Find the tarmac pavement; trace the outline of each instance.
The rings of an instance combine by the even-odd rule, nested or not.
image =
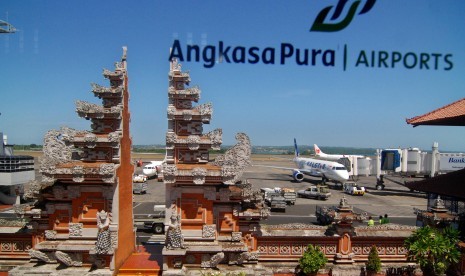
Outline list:
[[[353,196],[346,194],[341,190],[335,189],[336,185],[328,182],[332,196],[327,201],[303,198],[298,198],[295,205],[287,208],[285,213],[273,212],[271,217],[287,216],[291,221],[293,217],[297,220],[304,220],[306,216],[310,222],[314,216],[314,212],[317,205],[323,205],[334,206],[339,204],[341,198],[345,196],[349,204],[353,206],[354,211],[367,214],[373,216],[375,220],[381,215],[388,214],[392,219],[399,218],[401,222],[410,219],[408,224],[413,224],[415,217],[414,208],[422,209],[426,209],[427,200],[425,193],[412,192],[404,186],[399,184],[406,180],[411,181],[416,179],[408,179],[397,176],[390,176],[385,179],[385,189],[380,191],[375,189],[376,181],[376,176],[360,176],[357,181],[358,185],[366,187],[367,191],[364,196]],[[276,187],[287,188],[292,188],[296,190],[304,189],[311,184],[318,184],[321,179],[313,177],[308,177],[300,183],[293,180],[290,170],[286,170],[263,167],[259,165],[279,166],[286,167],[295,167],[289,158],[284,158],[273,156],[262,156],[256,157],[252,156],[252,161],[253,165],[246,169],[243,175],[242,179],[246,179],[252,184],[253,188],[258,190],[265,187],[272,188]],[[158,182],[156,178],[148,180],[148,190],[146,194],[134,195],[134,206],[140,206],[140,203],[144,203],[163,204],[165,200],[165,186],[163,182]],[[136,168],[136,173],[142,173],[142,168]]]

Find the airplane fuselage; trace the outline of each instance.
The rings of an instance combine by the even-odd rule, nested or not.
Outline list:
[[[318,177],[323,177],[334,182],[345,183],[349,178],[349,174],[344,166],[336,162],[324,160],[315,159],[311,158],[295,157],[294,160],[298,168],[297,170],[302,173],[305,174]]]

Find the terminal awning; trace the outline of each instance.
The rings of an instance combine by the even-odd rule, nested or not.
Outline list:
[[[445,106],[432,111],[423,115],[417,116],[410,119],[406,119],[407,123],[412,125],[415,127],[421,125],[431,125],[454,126],[465,126],[465,98],[462,99]]]
[[[465,190],[463,186],[465,182],[465,169],[460,170],[436,176],[437,177],[429,178],[420,181],[408,182],[405,183],[406,187],[415,190],[442,195],[453,197],[461,200],[465,200]]]

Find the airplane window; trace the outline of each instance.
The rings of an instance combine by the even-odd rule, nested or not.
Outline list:
[[[336,167],[336,170],[345,170],[345,167]]]

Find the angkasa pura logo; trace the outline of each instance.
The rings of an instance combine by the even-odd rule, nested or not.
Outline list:
[[[335,21],[340,17],[342,12],[348,1],[349,0],[340,0],[336,6],[333,14],[329,20],[327,19],[330,11],[333,9],[333,6],[329,6],[320,11],[313,24],[310,31],[321,32],[334,32],[342,30],[350,24],[354,17],[361,2],[360,0],[353,2],[348,11],[346,17],[337,23],[325,23],[325,21]],[[361,10],[358,15],[364,14],[371,10],[377,0],[366,0],[365,4]]]

